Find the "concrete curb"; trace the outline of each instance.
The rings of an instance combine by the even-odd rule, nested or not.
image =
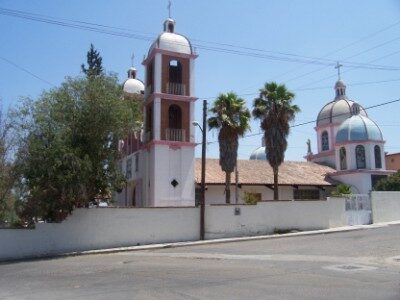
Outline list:
[[[106,254],[121,252],[151,250],[183,247],[203,245],[237,242],[246,241],[252,241],[270,239],[274,239],[290,237],[305,236],[310,236],[324,234],[330,234],[334,233],[369,229],[385,227],[391,225],[399,225],[400,221],[394,221],[392,222],[388,222],[365,225],[360,225],[340,227],[320,230],[316,230],[300,232],[281,234],[267,235],[244,237],[239,237],[215,239],[200,241],[177,242],[157,244],[134,246],[123,247],[104,249],[84,251],[74,252],[63,254],[58,256],[74,256],[83,255]]]

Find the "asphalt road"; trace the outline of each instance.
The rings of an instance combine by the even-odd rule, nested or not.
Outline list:
[[[295,237],[164,249],[71,257],[0,264],[0,299],[183,299],[364,299],[400,299],[400,224],[385,227],[320,235]]]

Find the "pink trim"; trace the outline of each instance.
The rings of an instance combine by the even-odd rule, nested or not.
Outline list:
[[[357,141],[348,141],[340,143],[336,143],[335,146],[339,146],[351,144],[361,144],[376,143],[383,144],[387,141],[375,140],[361,140]]]
[[[334,155],[335,153],[335,151],[333,150],[329,150],[327,151],[321,152],[317,154],[311,156],[311,159],[316,158],[324,157]]]
[[[191,96],[178,95],[162,93],[153,93],[149,95],[149,96],[145,101],[145,103],[146,105],[152,102],[156,98],[172,100],[176,101],[189,102],[193,102],[197,100],[199,98]]]
[[[190,54],[175,52],[158,48],[153,48],[151,52],[147,57],[142,63],[142,65],[147,66],[147,65],[154,57],[156,53],[161,53],[161,54],[175,57],[180,58],[196,59],[199,56],[196,54]]]
[[[196,143],[186,142],[173,141],[161,140],[152,140],[143,147],[148,149],[151,147],[155,145],[167,145],[172,149],[179,149],[182,147],[194,147],[197,145]]]
[[[353,170],[342,170],[330,173],[327,173],[328,176],[334,176],[345,175],[355,173],[356,173],[375,174],[380,175],[382,174],[387,175],[395,173],[397,171],[387,170],[383,170],[375,169],[377,170],[365,169],[355,169]]]

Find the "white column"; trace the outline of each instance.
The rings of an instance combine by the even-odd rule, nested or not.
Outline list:
[[[162,58],[161,53],[157,53],[155,54],[154,73],[154,92],[157,93],[161,93],[162,75]]]
[[[194,120],[195,103],[196,102],[192,101],[190,103],[190,122],[189,126],[190,130],[190,142],[193,143],[195,142],[195,133],[196,129],[194,125],[192,124]]]
[[[161,103],[160,98],[155,98],[153,104],[153,113],[154,111],[153,120],[154,138],[154,140],[160,140],[161,134],[160,136],[161,124]]]

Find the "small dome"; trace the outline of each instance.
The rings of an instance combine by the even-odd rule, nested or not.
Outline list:
[[[132,78],[128,78],[125,82],[123,86],[123,89],[124,93],[129,95],[136,94],[143,94],[144,92],[144,86],[143,82],[137,79]]]
[[[250,156],[249,160],[267,160],[266,150],[265,147],[260,147],[253,151],[253,152]]]
[[[356,114],[344,121],[341,126],[340,126],[336,135],[336,143],[338,144],[351,141],[373,140],[376,141],[383,141],[383,139],[381,131],[375,122],[374,122],[367,117],[360,114]]]
[[[341,99],[339,100],[335,100],[330,102],[324,106],[321,110],[318,115],[317,122],[317,126],[326,125],[334,123],[341,123],[347,119],[352,115],[351,108],[355,102],[351,100],[347,99]],[[368,116],[366,112],[362,106],[359,106],[360,114],[366,117]]]
[[[335,83],[335,87],[334,87],[335,89],[340,88],[346,88],[346,85],[344,81],[343,80],[339,80]]]
[[[144,86],[143,82],[137,79],[136,80],[136,75],[137,71],[134,67],[130,67],[128,71],[128,79],[124,82],[123,86],[123,90],[126,95],[141,94],[145,93],[144,92]]]
[[[164,32],[154,41],[149,50],[149,53],[155,48],[161,49],[169,51],[187,54],[193,54],[192,46],[189,40],[182,35],[174,33],[175,27],[175,20],[168,18],[164,23]]]

